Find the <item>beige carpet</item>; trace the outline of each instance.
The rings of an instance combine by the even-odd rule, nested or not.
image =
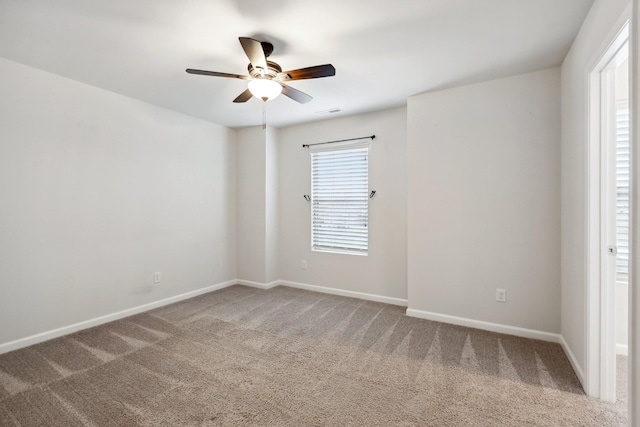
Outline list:
[[[233,287],[0,356],[0,425],[32,426],[177,426],[184,425],[347,426],[611,426],[624,425],[626,415],[623,405],[607,404],[585,396],[559,345],[405,317],[404,308],[283,287],[265,291],[239,286]]]

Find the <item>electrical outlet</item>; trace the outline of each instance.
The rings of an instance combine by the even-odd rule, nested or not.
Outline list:
[[[496,289],[496,301],[499,302],[506,302],[506,290],[504,289]]]
[[[307,268],[307,262],[306,260],[302,260],[301,263],[301,268],[306,270]]]
[[[153,283],[155,284],[160,283],[161,279],[161,273],[159,272],[155,272],[153,275]]]

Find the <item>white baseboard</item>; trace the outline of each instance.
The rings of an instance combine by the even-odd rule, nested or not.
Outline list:
[[[619,355],[628,356],[628,345],[620,344],[616,344],[616,354]]]
[[[15,350],[106,323],[124,318],[129,316],[218,290],[237,284],[263,289],[270,289],[277,286],[285,286],[312,291],[379,302],[406,307],[407,300],[403,299],[302,283],[280,280],[264,283],[240,279],[235,279],[153,302],[48,331],[5,343],[0,343],[0,354]],[[561,335],[505,325],[452,316],[407,308],[406,314],[409,316],[501,333],[552,342],[560,343],[580,381],[584,387],[583,373],[572,352]],[[618,345],[618,355],[623,348],[627,352],[627,347]]]
[[[414,309],[407,309],[406,314],[408,316],[457,325],[499,333],[534,339],[557,343],[561,342],[559,334],[557,334],[506,325],[453,316]]]
[[[237,279],[236,284],[262,289],[266,290],[277,286],[281,283],[280,282],[279,280],[273,281],[269,283],[264,283],[247,280],[241,279]]]
[[[59,337],[75,332],[134,315],[146,311],[194,297],[230,286],[238,283],[238,280],[231,280],[171,297],[138,306],[73,324],[12,341],[0,344],[0,354],[15,350]]]
[[[533,339],[556,343],[560,344],[568,359],[581,384],[584,389],[584,377],[583,372],[573,353],[562,335],[558,334],[512,326],[464,318],[419,310],[413,309],[407,309],[407,316],[415,317],[424,319],[446,323],[489,331]]]
[[[283,280],[279,280],[279,285],[323,293],[355,298],[372,301],[385,303],[405,307],[407,306],[407,300],[403,299],[372,294],[346,290],[302,283]]]
[[[66,335],[143,312],[221,289],[237,284],[263,289],[270,289],[280,285],[320,292],[375,301],[403,306],[408,305],[406,300],[332,288],[279,280],[268,283],[264,283],[241,279],[235,279],[229,281],[185,293],[120,311],[58,328],[5,343],[0,343],[0,354],[5,353]]]
[[[574,354],[562,335],[560,335],[560,343],[566,355],[569,360],[576,375],[584,390],[586,390],[585,385],[585,380],[582,368],[579,365]]]

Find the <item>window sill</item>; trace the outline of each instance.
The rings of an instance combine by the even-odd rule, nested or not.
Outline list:
[[[336,249],[324,249],[312,248],[312,251],[315,252],[330,253],[348,255],[364,256],[368,256],[368,252],[360,252],[344,250]]]

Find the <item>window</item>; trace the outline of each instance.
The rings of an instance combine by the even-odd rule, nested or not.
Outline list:
[[[363,143],[351,144],[311,150],[311,166],[312,250],[343,253],[366,255],[368,250],[368,156],[369,142]]]
[[[629,266],[629,205],[630,150],[629,135],[629,108],[627,102],[621,102],[616,112],[616,244],[617,248],[616,269],[616,282],[621,283],[628,283],[629,278],[628,274]]]

